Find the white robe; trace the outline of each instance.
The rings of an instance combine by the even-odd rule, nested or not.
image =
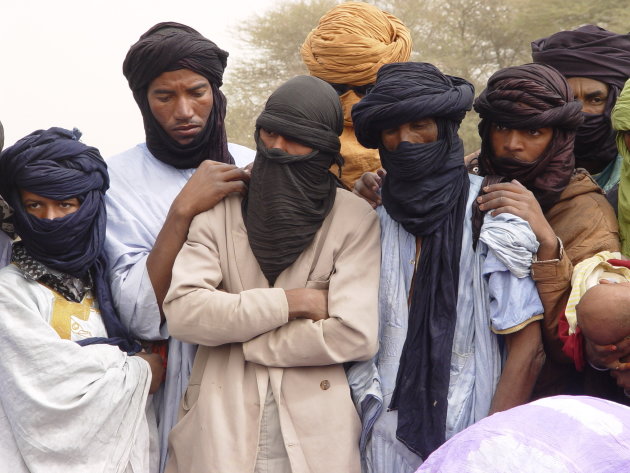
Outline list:
[[[145,411],[151,378],[149,364],[138,357],[128,356],[115,346],[98,344],[83,347],[72,341],[61,338],[49,324],[53,307],[54,293],[46,287],[26,278],[16,266],[10,264],[0,271],[0,471],[15,473],[83,473],[88,472],[153,473],[150,467],[149,444],[150,427]]]

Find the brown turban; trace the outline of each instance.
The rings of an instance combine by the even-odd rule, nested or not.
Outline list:
[[[410,32],[398,18],[372,5],[360,2],[347,2],[334,7],[320,19],[318,26],[309,33],[300,51],[304,62],[312,75],[334,84],[348,84],[357,86],[374,83],[378,70],[383,64],[408,61],[411,53],[412,43]]]

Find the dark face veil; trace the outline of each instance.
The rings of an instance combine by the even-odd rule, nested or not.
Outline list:
[[[279,87],[270,97],[256,123],[256,136],[257,150],[247,197],[243,201],[243,215],[251,248],[270,286],[274,285],[278,276],[297,259],[312,242],[316,233],[333,206],[336,194],[337,180],[328,170],[332,163],[341,164],[339,136],[343,128],[343,116],[338,96],[332,87],[320,79],[308,76],[297,76]],[[310,153],[303,155],[292,155],[277,149],[267,149],[258,136],[260,128],[277,133],[313,149]]]

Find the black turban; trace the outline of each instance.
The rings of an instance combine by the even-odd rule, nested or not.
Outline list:
[[[337,185],[336,177],[328,171],[332,163],[341,164],[339,136],[343,129],[343,114],[338,95],[328,83],[311,76],[298,76],[286,82],[271,95],[256,123],[256,138],[257,150],[247,197],[243,200],[243,212],[250,245],[264,275],[272,287],[282,271],[291,265],[310,244],[334,204]],[[303,155],[291,155],[279,149],[267,149],[258,136],[260,128],[276,133],[313,149],[310,153]]]
[[[610,115],[620,91],[630,76],[630,34],[617,34],[594,25],[587,25],[572,31],[562,31],[545,38],[532,42],[532,57],[535,62],[553,66],[566,77],[583,77],[593,79],[607,84],[610,88],[604,115],[584,113],[585,120],[577,133],[575,144],[575,155],[577,163],[588,166],[587,162],[600,162],[593,169],[601,168],[607,163],[615,159],[617,152],[615,141],[615,134],[610,122]]]
[[[141,36],[138,42],[131,47],[123,63],[123,71],[143,116],[147,145],[152,154],[160,160],[177,168],[194,168],[206,159],[234,164],[234,161],[227,149],[227,140],[224,122],[226,111],[226,98],[220,90],[227,61],[228,53],[190,27],[174,22],[164,22],[154,26]],[[188,69],[205,77],[210,83],[213,96],[212,110],[205,127],[190,144],[182,145],[170,137],[157,122],[150,109],[147,96],[147,88],[153,80],[163,73],[181,69]]]
[[[568,184],[575,165],[573,151],[576,130],[582,122],[581,103],[575,100],[566,79],[552,67],[541,64],[528,64],[520,66],[509,67],[496,72],[488,81],[487,87],[475,101],[474,107],[481,117],[479,131],[482,141],[479,163],[481,176],[495,175],[518,180],[534,193],[542,208],[546,211],[556,202]],[[552,140],[541,156],[533,163],[522,162],[510,157],[495,156],[492,147],[490,135],[492,123],[510,128],[519,129],[535,129],[549,127],[553,128]]]
[[[107,261],[103,250],[106,226],[106,215],[104,195],[109,186],[107,167],[98,150],[78,141],[81,133],[77,130],[71,131],[60,128],[51,128],[47,130],[38,130],[23,138],[0,154],[0,193],[13,208],[15,227],[28,254],[50,268],[78,278],[83,277],[89,272],[93,279],[98,303],[102,318],[110,339],[88,339],[81,344],[106,342],[118,345],[126,352],[137,352],[138,347],[121,324],[113,307],[107,276]],[[78,210],[61,218],[51,219],[38,218],[28,213],[22,203],[20,193],[21,189],[55,200],[78,198],[81,204]]]
[[[379,69],[375,86],[351,111],[357,137],[362,146],[379,148],[382,163],[387,172],[382,186],[383,204],[389,215],[416,237],[422,237],[422,249],[410,300],[409,325],[397,375],[396,386],[389,408],[398,409],[397,438],[415,453],[425,458],[445,441],[447,405],[452,345],[457,315],[459,268],[465,212],[469,189],[469,179],[464,163],[463,145],[457,133],[461,121],[471,107],[474,95],[473,86],[463,79],[442,74],[434,65],[423,63],[392,63]],[[396,150],[389,151],[381,144],[381,131],[423,118],[435,119],[438,129],[438,141],[427,143],[400,143]]]

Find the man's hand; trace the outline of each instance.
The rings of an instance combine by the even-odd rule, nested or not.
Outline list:
[[[150,367],[152,375],[151,383],[149,393],[152,394],[156,392],[161,384],[163,380],[164,372],[164,367],[162,357],[156,353],[151,353],[139,352],[135,355],[147,361]]]
[[[233,165],[221,163],[205,159],[199,166],[175,199],[173,207],[186,216],[191,218],[213,207],[230,193],[237,192],[245,194],[247,187],[246,183],[249,181],[250,173]]]
[[[559,258],[558,252],[559,246],[555,233],[546,219],[538,202],[533,193],[516,180],[506,183],[499,183],[488,186],[483,189],[486,194],[477,198],[480,210],[485,211],[492,211],[492,217],[504,213],[510,213],[519,217],[528,222],[540,245],[537,255],[539,260],[547,260]]]
[[[355,183],[353,193],[354,193],[365,200],[374,208],[381,205],[380,189],[384,178],[386,174],[385,170],[381,168],[376,173],[370,172],[364,173]]]
[[[626,338],[613,345],[596,345],[585,338],[585,351],[587,359],[592,366],[602,369],[609,369],[613,371],[621,371],[630,370],[630,364],[621,359],[630,355],[630,339]]]
[[[285,290],[289,308],[289,320],[300,318],[306,318],[314,321],[323,320],[328,318],[328,290],[321,289],[301,288],[296,289]]]

